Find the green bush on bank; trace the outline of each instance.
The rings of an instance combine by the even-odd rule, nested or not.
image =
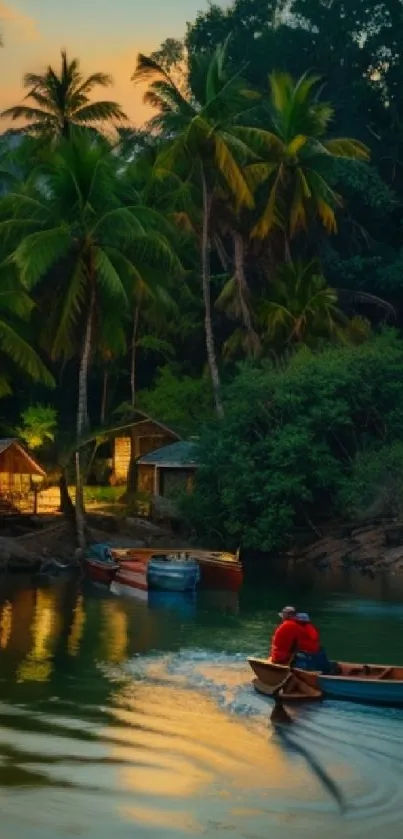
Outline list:
[[[374,470],[372,483],[376,485],[384,447],[390,454],[392,445],[403,443],[403,343],[395,332],[389,330],[358,347],[327,348],[315,354],[303,348],[283,369],[266,363],[241,365],[226,393],[226,416],[223,422],[212,422],[200,439],[201,466],[198,471],[194,493],[185,502],[185,515],[198,536],[210,544],[221,544],[273,551],[282,549],[291,543],[295,526],[310,523],[357,505],[361,483],[371,484],[367,470]],[[375,453],[363,459],[367,452]]]

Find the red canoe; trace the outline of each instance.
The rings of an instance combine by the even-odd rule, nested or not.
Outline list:
[[[107,562],[96,558],[85,557],[85,566],[86,572],[90,580],[108,585],[112,582],[120,567],[119,563],[117,561],[111,560]]]

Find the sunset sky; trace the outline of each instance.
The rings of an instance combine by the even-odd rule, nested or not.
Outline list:
[[[138,51],[151,52],[167,37],[183,37],[187,20],[192,21],[198,10],[207,8],[207,0],[8,0],[4,2],[0,1],[0,29],[4,45],[0,52],[0,111],[21,101],[23,94],[21,81],[25,71],[39,72],[48,64],[58,64],[61,47],[65,47],[71,57],[79,57],[84,72],[104,71],[112,74],[115,80],[115,88],[106,97],[118,100],[134,124],[140,124],[144,119],[146,112],[142,102],[142,92],[130,81]],[[0,126],[0,131],[8,126],[3,122]]]

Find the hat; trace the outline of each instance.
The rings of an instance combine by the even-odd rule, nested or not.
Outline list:
[[[296,614],[296,619],[301,622],[310,622],[310,617],[308,613],[304,612],[300,612]]]
[[[295,607],[291,606],[285,606],[279,614],[279,617],[284,618],[282,619],[292,618],[296,616],[296,611]]]

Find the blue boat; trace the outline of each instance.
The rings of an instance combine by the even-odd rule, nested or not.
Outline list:
[[[403,666],[362,664],[338,662],[337,675],[327,675],[317,672],[312,672],[273,663],[269,660],[250,658],[249,663],[257,678],[253,682],[255,689],[259,692],[270,696],[274,691],[285,702],[330,698],[364,704],[395,707],[403,707]]]
[[[147,566],[147,571],[148,585],[150,589],[181,592],[186,591],[194,591],[200,579],[200,571],[198,562],[192,558],[182,557],[177,554],[164,554],[151,556]]]

